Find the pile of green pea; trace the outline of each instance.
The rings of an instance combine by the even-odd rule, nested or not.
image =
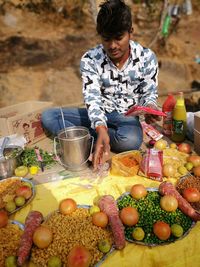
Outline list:
[[[137,200],[133,199],[130,194],[126,194],[119,199],[117,203],[119,210],[125,207],[130,206],[136,208],[139,213],[139,219],[138,223],[134,226],[130,227],[125,225],[125,236],[127,240],[131,241],[135,241],[132,236],[132,233],[135,227],[142,227],[145,233],[145,237],[141,242],[147,245],[153,245],[176,241],[178,239],[172,235],[170,237],[168,240],[163,241],[156,237],[153,231],[153,224],[158,221],[163,221],[167,223],[171,226],[173,224],[178,224],[182,226],[183,230],[183,235],[185,235],[187,231],[191,228],[193,222],[191,218],[183,214],[181,210],[177,208],[175,212],[168,212],[164,210],[160,207],[160,199],[161,197],[158,191],[148,191],[147,197]]]

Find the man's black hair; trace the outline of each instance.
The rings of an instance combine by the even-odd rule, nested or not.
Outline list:
[[[125,4],[123,0],[108,0],[106,1],[100,5],[100,9],[98,14],[97,17],[97,24],[96,29],[99,35],[106,38],[110,38],[122,35],[125,31],[131,32],[132,26],[132,17],[130,7]]]

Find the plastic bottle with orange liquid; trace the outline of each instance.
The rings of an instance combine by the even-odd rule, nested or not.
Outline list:
[[[179,143],[183,142],[185,140],[187,123],[187,115],[184,98],[183,92],[179,92],[178,95],[175,107],[174,108],[172,118],[172,135],[171,137],[172,141]]]

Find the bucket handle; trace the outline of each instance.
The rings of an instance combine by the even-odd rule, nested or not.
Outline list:
[[[60,158],[57,153],[56,142],[57,139],[58,141],[58,137],[54,137],[54,143],[53,141],[54,145],[54,153],[58,162],[62,165],[67,168],[71,167],[69,166],[68,165],[63,163],[60,159]],[[86,158],[88,159],[79,165],[81,166],[83,165],[88,161],[93,149],[94,141],[94,137],[92,136],[89,137],[92,139],[91,144],[90,153],[88,158]]]

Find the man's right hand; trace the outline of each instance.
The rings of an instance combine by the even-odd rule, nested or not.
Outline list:
[[[96,170],[98,166],[104,164],[110,157],[110,140],[107,129],[106,127],[99,127],[97,133],[98,134],[97,141],[95,145],[95,150],[93,155],[93,159],[92,159],[94,170]]]

